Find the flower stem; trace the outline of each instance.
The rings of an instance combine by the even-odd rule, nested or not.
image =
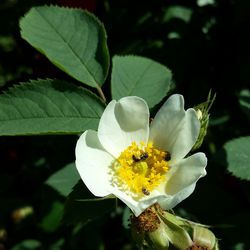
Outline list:
[[[99,87],[97,87],[97,90],[102,100],[106,103],[106,98],[101,88]]]

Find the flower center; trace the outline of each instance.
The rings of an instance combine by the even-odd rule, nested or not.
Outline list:
[[[134,142],[129,146],[128,146],[112,164],[112,180],[118,187],[124,191],[132,192],[133,195],[139,198],[145,195],[150,195],[150,192],[154,190],[166,177],[166,173],[168,172],[169,168],[170,154],[166,151],[160,150],[154,147],[152,143],[148,143],[146,146],[142,141],[139,145]]]

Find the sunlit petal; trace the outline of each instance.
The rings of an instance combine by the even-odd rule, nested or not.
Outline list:
[[[76,166],[79,173],[81,177],[85,184],[88,188],[95,196],[99,196],[101,197],[110,194],[110,182],[109,169],[114,158],[104,150],[98,139],[96,131],[89,130],[84,132],[78,140],[75,151],[76,157]]]
[[[177,205],[180,202],[188,197],[194,190],[196,182],[202,177],[206,175],[206,171],[205,168],[207,164],[207,159],[204,153],[197,153],[187,158],[182,160],[171,168],[171,169],[167,175],[167,179],[165,184],[160,187],[162,193],[165,193],[165,198],[162,198],[160,201],[161,206],[165,209],[170,209]]]
[[[158,112],[155,117],[151,124],[150,129],[150,141],[153,141],[155,145],[162,149],[166,150],[170,152],[172,161],[175,161],[181,159],[186,156],[191,149],[195,143],[197,139],[199,134],[200,124],[196,114],[193,109],[184,110],[184,100],[182,95],[176,95],[171,96],[164,104]]]
[[[195,188],[196,183],[194,183],[177,193],[178,194],[172,195],[166,195],[165,197],[161,197],[158,202],[162,209],[167,210],[174,208],[175,206],[192,194]]]
[[[138,97],[131,96],[131,97],[122,98],[118,101],[113,101],[109,103],[104,112],[101,118],[99,125],[98,132],[98,136],[103,147],[114,156],[117,157],[119,156],[121,152],[133,142],[139,142],[143,141],[147,143],[149,132],[149,110],[147,105],[145,101]]]
[[[176,194],[181,190],[185,188],[198,181],[198,179],[206,175],[206,171],[205,168],[207,164],[207,159],[204,153],[196,153],[187,158],[184,159],[179,162],[170,169],[174,171],[169,171],[169,178],[166,183],[166,188],[165,186],[166,193],[171,195]]]

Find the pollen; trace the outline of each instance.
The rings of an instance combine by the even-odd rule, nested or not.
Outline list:
[[[120,155],[113,163],[111,167],[112,181],[118,188],[133,195],[135,198],[139,198],[150,195],[151,192],[158,187],[160,183],[166,180],[166,173],[170,170],[168,158],[169,152],[158,149],[153,146],[153,143],[146,144],[142,142],[139,144],[132,142],[132,144],[125,149]]]

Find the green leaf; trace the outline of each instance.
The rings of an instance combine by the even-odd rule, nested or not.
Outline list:
[[[56,241],[56,242],[51,245],[50,244],[49,250],[62,250],[63,248],[64,242],[65,244],[65,240],[66,239],[62,238]]]
[[[66,201],[63,219],[63,222],[67,224],[72,224],[81,222],[86,223],[90,222],[92,220],[102,216],[108,212],[115,210],[115,200],[109,197],[106,199],[102,198],[98,199],[91,194],[82,181],[79,181],[77,185],[76,185]],[[92,201],[89,200],[92,198]]]
[[[68,196],[72,190],[75,185],[76,185],[80,178],[80,177],[77,171],[74,163],[71,163],[69,164],[52,175],[50,176],[46,182],[46,184],[53,188],[57,191],[62,195],[64,196]]]
[[[230,172],[235,176],[242,179],[246,180],[250,180],[250,136],[246,136],[248,137],[243,137],[232,140],[228,142],[224,145],[224,148],[226,152],[228,168],[229,172]]]
[[[237,243],[233,248],[233,250],[245,250],[246,248],[245,249],[245,244],[243,243]]]
[[[171,79],[172,75],[170,70],[164,66],[150,59],[137,56],[113,56],[113,66],[111,78],[112,90],[112,95],[113,99],[119,99],[125,96],[131,96],[135,95],[144,98],[147,102],[150,108],[152,107],[161,101],[166,95],[170,89],[171,85]]]
[[[187,23],[189,22],[192,16],[192,10],[189,8],[181,6],[175,5],[177,6],[171,6],[168,8],[166,10],[163,20],[165,22],[167,22],[174,18],[179,19]]]
[[[24,240],[16,245],[12,248],[10,249],[13,250],[34,250],[41,249],[42,245],[41,242],[38,241],[34,239],[28,239]]]
[[[40,225],[43,230],[47,232],[53,232],[57,230],[61,223],[63,212],[64,207],[62,203],[58,201],[54,201],[51,205],[51,209],[46,215],[43,219]]]
[[[123,211],[122,218],[122,224],[125,229],[130,229],[131,222],[130,219],[132,214],[130,209],[126,206]]]
[[[239,98],[239,102],[242,109],[250,120],[250,90],[248,89],[243,89],[240,93]]]
[[[20,20],[21,35],[25,40],[42,53],[54,64],[62,70],[74,78],[90,86],[95,87],[101,86],[106,79],[109,67],[109,54],[107,46],[107,37],[104,27],[98,19],[93,15],[85,11],[78,9],[65,8],[54,6],[45,6],[41,7],[34,7]]]
[[[57,80],[41,80],[33,81],[19,85],[9,89],[9,90],[0,96],[0,135],[27,135],[50,134],[66,134],[79,133],[90,128],[96,129],[98,125],[100,117],[104,108],[103,102],[89,91],[81,87],[77,87],[71,84]]]

